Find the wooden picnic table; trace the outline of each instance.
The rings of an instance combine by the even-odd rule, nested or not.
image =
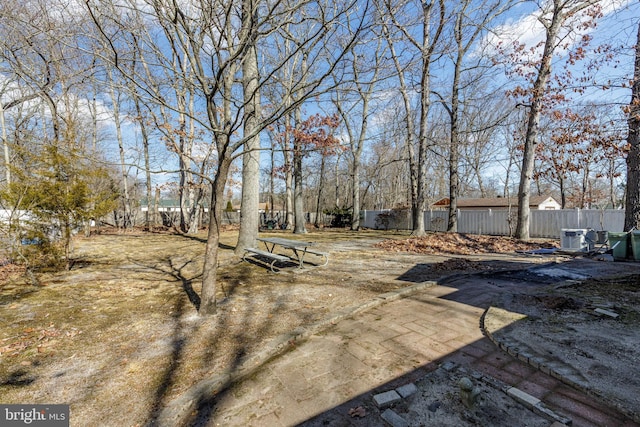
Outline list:
[[[298,268],[304,268],[304,258],[306,254],[313,254],[324,258],[323,266],[328,264],[328,253],[319,251],[311,248],[316,244],[311,242],[272,237],[274,238],[256,238],[265,244],[267,251],[261,250],[257,248],[244,248],[245,253],[242,259],[246,260],[247,255],[252,255],[270,260],[270,264],[271,271],[276,273],[281,270],[275,267],[276,262],[284,263],[288,261],[297,261]],[[275,252],[278,247],[292,251],[294,255],[283,255]]]
[[[270,238],[259,238],[256,240],[263,242],[270,253],[274,253],[274,250],[278,247],[285,249],[292,250],[294,255],[292,258],[298,261],[299,268],[304,268],[304,258],[306,254],[311,254],[320,256],[326,259],[322,265],[328,265],[328,253],[319,251],[312,248],[315,244],[314,242],[303,241],[274,237]]]

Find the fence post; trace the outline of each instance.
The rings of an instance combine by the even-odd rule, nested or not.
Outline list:
[[[581,216],[581,212],[580,208],[576,208],[577,220],[578,228],[584,228],[582,227]]]

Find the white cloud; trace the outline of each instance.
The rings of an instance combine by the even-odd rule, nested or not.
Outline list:
[[[544,0],[536,10],[527,13],[516,19],[512,19],[494,28],[490,35],[486,37],[482,44],[483,48],[495,51],[499,46],[503,49],[508,49],[516,43],[532,48],[538,46],[537,53],[541,53],[541,46],[545,39],[545,27],[540,20],[549,19],[553,5],[551,0]],[[578,22],[585,22],[588,18],[582,15],[576,17],[565,25],[560,35],[562,40],[569,43],[569,47],[584,35],[593,32],[595,28],[584,28],[576,30]],[[599,2],[604,18],[630,5],[633,0],[603,0]]]

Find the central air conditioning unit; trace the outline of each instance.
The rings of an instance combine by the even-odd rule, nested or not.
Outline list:
[[[589,251],[591,245],[590,244],[589,239],[587,239],[587,233],[590,231],[586,229],[561,229],[561,250],[578,251],[582,251],[586,252]]]

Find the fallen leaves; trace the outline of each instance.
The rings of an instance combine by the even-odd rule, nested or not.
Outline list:
[[[552,240],[540,241],[522,241],[507,237],[479,235],[456,233],[431,233],[425,236],[398,240],[394,239],[385,240],[377,244],[376,247],[395,252],[408,252],[430,254],[457,254],[464,255],[486,253],[512,253],[516,251],[523,251],[544,248],[554,247]]]
[[[359,406],[355,408],[351,408],[348,413],[352,418],[358,417],[359,418],[364,418],[367,414],[365,408],[361,406]]]
[[[54,324],[50,324],[48,327],[43,329],[27,328],[17,337],[5,338],[0,341],[0,356],[16,356],[20,354],[35,349],[36,353],[41,353],[54,346],[59,343],[60,338],[71,338],[81,333],[78,329],[74,328],[64,331],[60,329],[56,328]]]
[[[6,354],[10,355],[14,355],[18,354],[28,348],[31,343],[30,341],[20,340],[21,341],[16,341],[7,345],[0,346],[0,355],[4,355]],[[3,344],[7,340],[2,340]]]
[[[24,266],[11,263],[7,261],[2,261],[0,264],[0,282],[5,282],[11,279],[14,279],[24,274],[26,270]]]

